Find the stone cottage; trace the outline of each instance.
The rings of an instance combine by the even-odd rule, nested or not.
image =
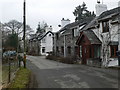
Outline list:
[[[87,18],[83,20],[74,22],[72,23],[71,24],[67,18],[67,20],[63,19],[61,21],[62,25],[63,25],[63,22],[68,20],[67,24],[63,26],[61,26],[62,27],[59,31],[55,33],[54,38],[54,50],[53,50],[55,55],[57,56],[64,57],[70,57],[68,58],[76,57],[78,52],[78,46],[76,45],[76,41],[79,35],[80,29],[81,31],[83,27],[84,28],[93,18],[91,17],[89,18]]]
[[[95,65],[110,66],[118,65],[118,60],[116,55],[116,51],[118,51],[118,47],[120,46],[119,42],[120,38],[119,30],[120,25],[119,24],[119,20],[120,14],[119,16],[120,11],[120,7],[119,7],[109,10],[103,12],[88,24],[80,33],[80,35],[78,39],[76,44],[80,47],[79,56],[81,56],[83,64]]]

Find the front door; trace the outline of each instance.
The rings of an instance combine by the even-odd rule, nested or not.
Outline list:
[[[90,46],[86,45],[83,45],[82,48],[82,64],[87,64],[87,60],[90,56],[90,50],[89,52],[90,48],[89,50]]]

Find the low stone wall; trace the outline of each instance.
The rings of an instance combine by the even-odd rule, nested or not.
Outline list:
[[[87,65],[98,67],[101,67],[101,63],[102,63],[100,58],[89,58],[91,59],[87,59]]]

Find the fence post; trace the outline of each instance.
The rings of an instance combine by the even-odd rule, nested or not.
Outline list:
[[[8,77],[8,83],[10,83],[11,75],[11,64],[9,56],[8,57],[9,68]]]

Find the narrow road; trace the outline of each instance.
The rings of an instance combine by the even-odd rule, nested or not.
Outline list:
[[[43,56],[27,56],[27,67],[32,71],[35,76],[37,84],[36,88],[118,88],[118,71],[116,70],[111,69],[107,69],[91,67],[83,65],[81,65],[65,64],[58,62],[54,61],[45,59],[45,57]]]

